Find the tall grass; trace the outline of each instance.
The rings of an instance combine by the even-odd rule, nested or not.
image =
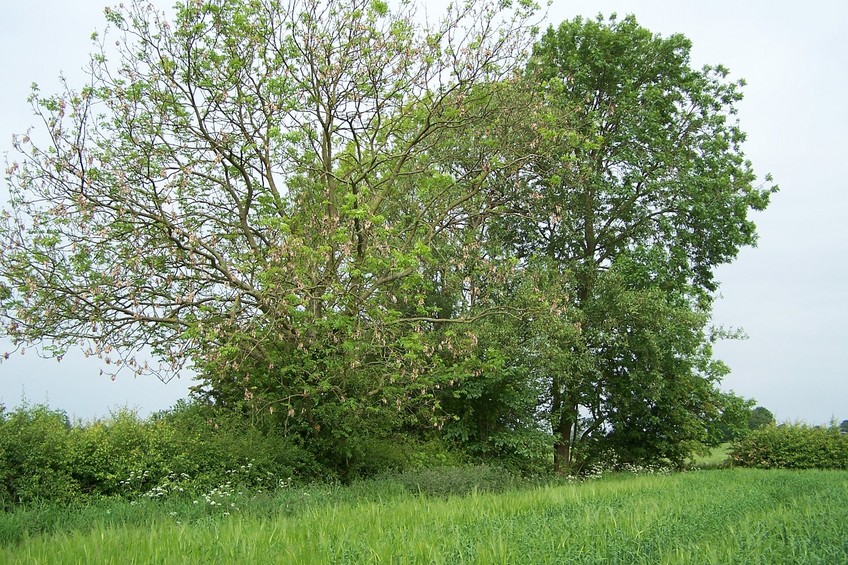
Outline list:
[[[125,519],[104,516],[99,519],[66,517],[66,523],[79,520],[72,529],[55,528],[42,534],[25,534],[0,551],[0,563],[23,563],[407,563],[848,563],[845,526],[848,522],[848,473],[836,471],[768,471],[736,469],[661,476],[615,477],[586,483],[444,498],[407,494],[388,484],[373,484],[371,491],[328,490],[299,491],[295,489],[264,498],[239,500],[240,508],[229,513],[202,511],[191,501],[150,501],[126,511]],[[6,528],[16,512],[5,516]]]

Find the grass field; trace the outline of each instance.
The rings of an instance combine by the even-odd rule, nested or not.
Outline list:
[[[7,512],[0,521],[1,563],[431,563],[848,563],[848,472],[807,471],[800,472],[735,469],[683,473],[666,476],[615,476],[590,482],[443,499],[412,495],[386,482],[345,489],[333,488],[290,489],[261,497],[233,496],[214,505],[190,499],[111,503],[73,509],[40,508]]]
[[[733,445],[732,443],[724,443],[712,449],[708,455],[702,456],[693,457],[692,464],[699,467],[718,467],[727,461]]]

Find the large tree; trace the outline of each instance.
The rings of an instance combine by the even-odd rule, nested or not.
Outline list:
[[[742,81],[730,81],[725,67],[692,68],[689,57],[691,43],[680,34],[662,38],[639,26],[634,17],[602,19],[576,19],[548,29],[535,47],[526,74],[546,99],[546,111],[531,117],[544,147],[526,170],[499,232],[528,266],[543,257],[562,274],[567,290],[553,286],[548,302],[568,300],[571,307],[559,315],[569,321],[573,331],[561,331],[562,322],[538,328],[527,347],[535,360],[529,367],[547,380],[546,412],[556,441],[556,460],[558,469],[579,468],[590,455],[609,448],[642,456],[682,459],[681,449],[707,439],[708,422],[721,414],[721,397],[715,386],[727,368],[711,359],[709,318],[716,267],[732,260],[742,246],[755,244],[755,228],[748,213],[765,208],[775,187],[759,185],[741,147],[745,137],[735,118]]]
[[[16,141],[20,157],[8,167],[11,206],[0,225],[0,300],[3,332],[19,344],[40,343],[54,356],[78,344],[120,369],[151,371],[133,352],[156,357],[164,378],[189,365],[201,377],[196,392],[229,409],[268,415],[332,457],[349,458],[359,438],[426,422],[476,444],[482,454],[535,453],[554,437],[557,467],[575,469],[607,449],[633,459],[682,458],[693,445],[709,439],[708,423],[721,415],[722,398],[714,385],[726,369],[711,359],[708,318],[716,268],[756,239],[748,211],[765,208],[771,188],[759,188],[740,147],[744,136],[733,118],[740,91],[722,68],[691,69],[687,39],[657,37],[628,19],[567,22],[545,34],[529,59],[529,2],[504,12],[505,3],[479,0],[456,4],[434,25],[424,25],[406,2],[395,12],[380,0],[214,0],[180,3],[171,22],[142,1],[106,13],[113,30],[91,61],[89,85],[46,97],[34,89],[31,101],[45,127]]]
[[[403,413],[412,405],[438,415],[431,401],[446,362],[435,351],[454,351],[470,342],[462,331],[430,331],[485,316],[475,305],[475,292],[455,294],[449,308],[429,300],[462,258],[464,245],[500,199],[494,187],[520,168],[523,156],[506,163],[485,143],[463,146],[461,158],[446,167],[444,156],[459,150],[453,135],[513,113],[504,94],[529,50],[529,2],[519,2],[515,10],[502,10],[502,3],[482,0],[454,4],[437,22],[425,25],[409,3],[392,12],[382,0],[209,0],[178,3],[172,22],[142,0],[106,12],[112,30],[90,62],[90,84],[46,97],[34,88],[31,101],[42,128],[16,140],[19,158],[8,167],[11,207],[0,225],[0,312],[3,332],[19,344],[44,344],[44,352],[58,356],[78,344],[112,365],[139,372],[157,369],[164,378],[190,365],[202,378],[198,391],[225,405],[282,414],[287,423],[323,434],[338,414]],[[155,369],[136,359],[136,351],[162,361]]]

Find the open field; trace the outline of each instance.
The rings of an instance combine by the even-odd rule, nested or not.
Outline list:
[[[733,444],[729,442],[728,443],[724,443],[712,449],[708,455],[702,456],[696,456],[692,458],[692,465],[699,467],[717,467],[727,462]]]
[[[100,521],[86,507],[69,513],[58,523],[39,534],[28,534],[18,510],[1,517],[0,532],[5,538],[0,563],[599,563],[848,563],[848,471],[765,471],[737,469],[683,473],[667,476],[616,476],[584,483],[442,499],[408,494],[388,484],[374,483],[370,493],[363,491],[345,500],[343,495],[291,488],[272,497],[234,499],[227,511],[204,509],[205,501],[146,501],[135,504],[119,503],[98,507]]]

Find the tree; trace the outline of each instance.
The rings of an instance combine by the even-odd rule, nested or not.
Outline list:
[[[88,86],[45,98],[35,88],[31,100],[47,138],[19,137],[20,161],[9,165],[11,207],[0,225],[0,310],[3,332],[20,345],[44,344],[43,352],[58,356],[77,344],[119,369],[154,371],[133,353],[152,353],[164,379],[188,365],[200,376],[195,393],[225,408],[264,418],[305,439],[329,463],[344,471],[373,438],[426,425],[475,443],[480,454],[534,454],[554,437],[557,468],[574,470],[610,449],[633,459],[680,458],[710,437],[709,424],[722,414],[723,398],[715,385],[727,369],[711,358],[709,316],[716,267],[756,240],[748,212],[765,208],[773,188],[759,188],[740,147],[744,136],[732,117],[741,94],[723,68],[690,69],[688,40],[653,36],[631,18],[568,22],[544,35],[528,63],[531,4],[476,0],[454,5],[436,25],[419,25],[409,3],[392,12],[382,0],[211,0],[179,4],[173,24],[140,0],[106,14],[118,37],[92,58]]]
[[[748,423],[749,430],[755,430],[766,427],[775,423],[775,418],[772,412],[763,406],[757,406],[751,411]]]
[[[754,399],[747,399],[730,392],[723,395],[722,403],[723,407],[720,418],[714,424],[711,429],[713,444],[719,444],[738,440],[750,431],[749,425],[755,403]]]
[[[839,428],[842,434],[848,434],[848,420],[844,420],[840,423]]]
[[[436,25],[418,25],[412,4],[393,12],[380,0],[211,0],[178,4],[173,24],[141,0],[105,13],[118,41],[98,40],[102,49],[91,60],[89,85],[45,98],[35,87],[30,99],[48,140],[41,146],[29,134],[16,140],[21,159],[8,167],[12,206],[0,226],[0,301],[4,332],[18,344],[44,344],[44,353],[57,356],[80,344],[112,366],[142,373],[156,370],[164,380],[188,365],[199,373],[197,392],[234,409],[275,414],[304,433],[329,434],[328,444],[337,445],[359,426],[344,419],[358,416],[373,423],[414,416],[439,419],[431,391],[445,375],[436,349],[459,351],[470,340],[463,330],[429,331],[480,319],[474,294],[464,293],[447,310],[426,301],[438,292],[437,267],[460,262],[463,245],[494,207],[493,180],[514,176],[522,157],[511,163],[493,159],[485,144],[463,155],[462,167],[446,167],[436,158],[454,147],[453,134],[511,112],[499,86],[512,81],[529,45],[529,2],[520,2],[512,12],[485,0],[455,4]],[[137,359],[135,352],[150,353],[162,363],[155,368]]]
[[[734,117],[742,83],[727,81],[728,71],[721,66],[692,69],[689,60],[690,42],[680,34],[662,38],[639,26],[632,16],[620,20],[613,16],[608,21],[575,19],[548,30],[535,47],[526,73],[529,80],[537,83],[548,104],[545,112],[533,117],[545,147],[532,162],[499,231],[525,263],[543,255],[570,281],[566,293],[549,299],[571,300],[570,323],[576,330],[563,339],[556,334],[537,333],[537,342],[558,342],[560,346],[537,358],[535,367],[548,381],[547,415],[556,441],[557,469],[575,469],[608,447],[679,459],[678,446],[705,440],[707,422],[721,414],[721,397],[715,386],[727,369],[711,358],[710,342],[716,336],[707,326],[717,266],[732,260],[742,246],[755,244],[755,228],[747,213],[765,208],[776,186],[755,187],[756,178],[740,147],[745,137]]]

